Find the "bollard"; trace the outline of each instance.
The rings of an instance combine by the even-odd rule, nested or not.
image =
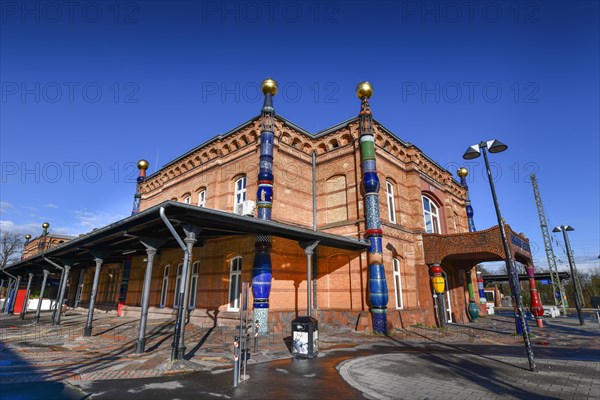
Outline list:
[[[257,353],[258,351],[258,334],[260,325],[258,320],[256,320],[255,326],[254,345],[254,353]]]
[[[237,388],[239,380],[239,337],[235,335],[234,344],[234,362],[233,369],[234,385],[233,383],[234,388]]]

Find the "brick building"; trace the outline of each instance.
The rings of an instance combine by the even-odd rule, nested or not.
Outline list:
[[[63,264],[69,258],[72,271],[65,295],[71,304],[86,307],[95,300],[96,306],[116,310],[127,315],[144,315],[144,276],[150,264],[148,308],[149,318],[175,316],[180,302],[187,302],[191,322],[234,326],[238,319],[240,283],[247,282],[257,286],[256,261],[261,250],[270,257],[269,289],[267,295],[269,331],[279,331],[310,308],[319,321],[339,323],[360,330],[375,330],[370,312],[386,313],[387,331],[417,323],[435,325],[438,321],[429,266],[440,264],[445,281],[443,311],[448,322],[468,322],[469,283],[476,280],[474,267],[478,262],[504,259],[497,226],[481,232],[470,232],[466,210],[467,189],[448,172],[414,145],[403,141],[369,115],[368,96],[362,95],[361,115],[314,134],[274,113],[271,101],[276,92],[266,89],[263,112],[249,121],[211,139],[163,166],[160,170],[146,177],[147,163],[142,163],[133,216],[48,250],[45,255],[34,254],[10,268],[13,274],[49,268],[44,259]],[[166,207],[180,233],[185,224],[197,224],[183,301],[178,295],[186,274],[181,250],[164,227],[158,210]],[[527,266],[533,267],[527,239],[507,228],[513,257]],[[304,243],[318,242],[308,276]],[[365,183],[365,164],[376,170],[377,185]],[[367,206],[378,212],[379,228],[370,227]],[[258,246],[260,235],[270,235],[269,248]],[[372,136],[373,154],[366,146],[365,132]],[[380,238],[380,244],[368,247],[369,235]],[[156,248],[156,255],[148,265],[148,247]],[[261,208],[269,211],[264,223],[258,221]],[[376,204],[367,202],[367,194],[378,193]],[[383,303],[376,306],[373,293],[378,290]],[[91,299],[96,274],[97,296]],[[370,268],[373,264],[382,266],[380,270]]]

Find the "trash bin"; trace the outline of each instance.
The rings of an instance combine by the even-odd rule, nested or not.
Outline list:
[[[318,353],[318,322],[315,318],[306,316],[296,318],[292,322],[292,356],[299,358],[314,358]]]

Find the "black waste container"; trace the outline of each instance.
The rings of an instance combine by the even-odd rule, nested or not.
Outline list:
[[[317,356],[318,352],[318,322],[314,317],[302,316],[292,320],[292,356],[299,358],[313,358]]]

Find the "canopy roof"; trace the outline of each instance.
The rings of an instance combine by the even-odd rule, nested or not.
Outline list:
[[[165,209],[165,215],[184,239],[183,224],[190,224],[202,229],[197,237],[198,243],[213,238],[240,235],[270,235],[300,242],[308,242],[319,241],[319,245],[350,250],[365,250],[369,244],[365,241],[311,230],[291,225],[270,221],[260,220],[247,216],[242,216],[217,210],[171,201],[166,201],[134,215],[54,247],[42,253],[38,253],[5,269],[12,274],[27,272],[40,272],[51,265],[44,260],[45,257],[61,264],[67,264],[76,268],[79,263],[89,267],[94,252],[102,252],[103,263],[122,262],[126,255],[145,254],[145,248],[140,242],[139,237],[162,239],[166,242],[159,248],[180,248],[173,237],[159,214],[161,207]]]

